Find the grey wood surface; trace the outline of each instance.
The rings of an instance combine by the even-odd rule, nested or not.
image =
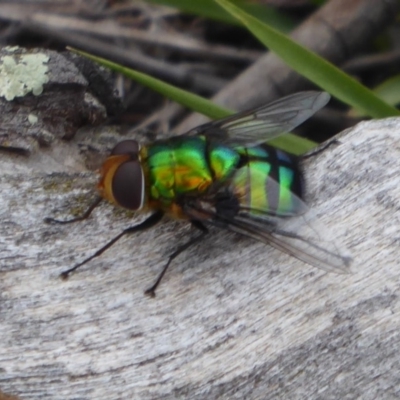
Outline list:
[[[353,255],[352,275],[334,274],[315,269],[268,246],[215,230],[209,238],[178,258],[167,274],[154,300],[144,296],[143,291],[153,282],[167,255],[193,232],[185,223],[166,221],[154,229],[126,238],[64,282],[57,276],[61,271],[86,257],[122,229],[139,220],[104,203],[87,221],[68,226],[45,225],[42,218],[49,215],[65,218],[85,208],[92,198],[97,177],[93,172],[77,172],[53,149],[42,150],[29,159],[2,152],[0,161],[0,390],[27,399],[225,399],[392,399],[400,397],[400,308],[399,295],[400,205],[400,118],[362,123],[341,135],[340,143],[307,160],[305,167],[311,210],[340,245]]]

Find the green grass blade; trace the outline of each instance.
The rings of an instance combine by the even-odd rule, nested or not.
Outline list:
[[[200,113],[212,119],[216,119],[225,117],[234,114],[234,111],[228,109],[218,105],[202,97],[179,88],[148,75],[120,65],[107,60],[76,49],[68,48],[72,51],[96,62],[112,70],[138,82],[143,85],[192,110]],[[291,134],[287,134],[268,142],[271,144],[293,154],[300,155],[310,150],[316,146],[316,143],[304,138]]]
[[[283,150],[292,154],[298,155],[298,156],[308,152],[317,146],[318,144],[306,138],[300,137],[296,135],[288,133],[284,135],[268,141],[268,144]]]
[[[396,105],[400,105],[400,74],[393,76],[388,79],[375,88],[374,91],[377,95],[388,103],[394,106]]]
[[[389,104],[396,106],[400,106],[400,74],[391,77],[373,89],[374,93],[380,98]],[[359,112],[353,108],[349,113],[352,116],[360,117],[366,115]]]
[[[212,0],[146,0],[152,3],[173,7],[190,14],[212,19],[222,22],[236,25],[240,25],[240,22],[220,7]],[[234,0],[239,5],[251,15],[257,16],[260,20],[283,32],[288,32],[293,29],[295,25],[294,21],[272,7],[265,6],[258,4],[247,3],[242,0]]]
[[[370,90],[349,76],[329,62],[320,57],[311,51],[303,47],[284,35],[255,18],[227,0],[213,0],[223,8],[241,21],[261,42],[276,54],[293,69],[314,83],[340,100],[361,112],[372,117],[381,118],[400,115],[400,111],[383,101]]]

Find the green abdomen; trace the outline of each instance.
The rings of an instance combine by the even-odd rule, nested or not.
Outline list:
[[[233,176],[230,185],[230,190],[239,201],[241,209],[253,215],[262,214],[268,214],[282,217],[291,216],[301,213],[304,209],[303,196],[303,179],[296,160],[287,154],[273,147],[264,144],[249,148],[238,148],[236,149],[241,156],[242,163]]]
[[[160,201],[166,207],[183,195],[199,195],[205,192],[213,182],[224,183],[232,174],[239,161],[240,157],[236,151],[227,147],[208,143],[203,136],[195,137],[175,137],[168,140],[155,142],[148,149],[147,164],[149,168],[149,194],[152,200]]]

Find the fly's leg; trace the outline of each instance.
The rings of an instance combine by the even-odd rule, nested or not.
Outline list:
[[[68,278],[69,274],[93,259],[99,256],[114,244],[121,238],[126,235],[136,232],[145,230],[155,225],[160,221],[164,214],[160,211],[158,211],[141,223],[132,227],[123,230],[120,234],[116,236],[102,247],[98,250],[91,256],[87,258],[80,263],[69,269],[62,272],[60,276],[64,279]]]
[[[300,156],[300,159],[304,160],[315,156],[324,152],[325,150],[334,145],[338,145],[341,143],[338,139],[334,139],[332,140],[320,147],[315,150],[311,150],[311,151],[305,154]]]
[[[172,261],[180,254],[194,244],[202,240],[209,231],[201,222],[196,220],[192,220],[191,222],[193,226],[200,230],[201,234],[198,236],[193,238],[189,241],[183,245],[178,248],[175,252],[170,255],[168,260],[163,269],[157,278],[155,282],[150,288],[145,291],[145,294],[151,297],[155,297],[155,291],[159,285],[169,266]]]
[[[59,220],[51,218],[48,217],[44,219],[45,223],[52,223],[65,224],[72,223],[84,220],[88,218],[91,214],[94,209],[98,206],[103,199],[102,197],[98,196],[93,203],[92,203],[84,214],[78,217],[72,219],[66,220]]]
[[[4,152],[18,155],[23,156],[28,156],[30,155],[30,151],[20,147],[8,146],[1,146],[0,144],[0,151]]]

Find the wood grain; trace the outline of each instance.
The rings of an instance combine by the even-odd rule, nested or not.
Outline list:
[[[185,224],[165,221],[156,228],[123,240],[66,281],[59,280],[58,273],[83,259],[122,229],[137,221],[106,204],[100,207],[88,221],[69,226],[47,225],[42,222],[45,216],[67,217],[84,208],[91,198],[96,179],[94,173],[54,172],[44,156],[42,168],[38,167],[41,153],[35,156],[35,168],[30,167],[30,159],[3,153],[0,160],[0,316],[0,389],[26,399],[233,399],[293,399],[398,398],[400,391],[399,365],[400,321],[399,287],[400,213],[399,209],[400,118],[362,123],[340,136],[341,143],[308,160],[305,165],[311,208],[339,243],[350,251],[354,259],[351,275],[338,275],[317,270],[266,246],[241,237],[214,232],[208,239],[177,259],[161,285],[155,299],[144,297],[143,292],[154,280],[168,254],[192,232]]]

